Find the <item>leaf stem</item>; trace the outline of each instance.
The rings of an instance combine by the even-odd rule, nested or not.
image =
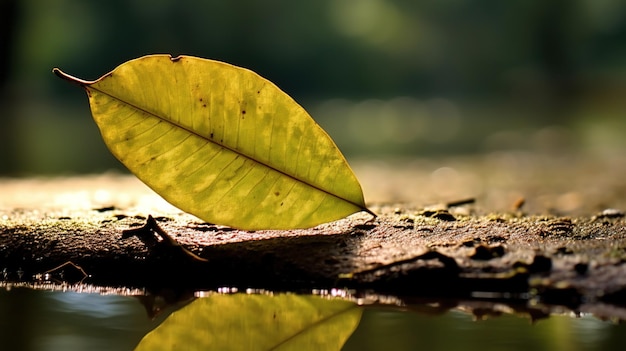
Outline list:
[[[78,78],[68,74],[55,67],[56,68],[53,68],[52,72],[60,78],[82,87],[93,84],[95,82],[93,81],[89,81]]]

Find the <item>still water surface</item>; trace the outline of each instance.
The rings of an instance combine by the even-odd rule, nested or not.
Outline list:
[[[213,342],[225,342],[234,349],[254,349],[279,329],[288,328],[310,318],[318,319],[307,327],[297,327],[306,330],[300,336],[308,338],[305,343],[317,342],[326,349],[357,350],[535,350],[624,350],[626,346],[626,323],[603,321],[591,316],[556,315],[533,322],[527,317],[504,313],[500,316],[479,320],[472,314],[455,309],[447,310],[433,309],[431,304],[408,310],[395,307],[374,306],[362,307],[351,302],[323,299],[316,296],[258,296],[242,294],[209,294],[205,297],[192,298],[166,308],[153,318],[149,317],[157,308],[153,305],[142,303],[139,297],[69,292],[58,292],[17,288],[8,290],[0,288],[0,350],[127,350],[142,349],[140,343],[150,350],[155,347],[147,345],[150,337],[163,349],[170,349],[169,340],[162,339],[163,335],[186,333],[178,338],[176,349],[189,349],[205,342],[202,338],[227,339]],[[206,349],[228,349],[222,344],[205,344]],[[285,349],[296,349],[289,342],[277,343]]]

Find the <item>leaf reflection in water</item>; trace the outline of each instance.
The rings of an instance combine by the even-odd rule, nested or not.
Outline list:
[[[317,296],[306,296],[290,294],[266,295],[252,295],[242,294],[222,295],[216,294],[208,297],[198,299],[172,314],[159,326],[143,338],[135,350],[139,351],[144,350],[276,350],[339,350],[357,327],[363,310],[354,302],[336,299],[329,299]]]

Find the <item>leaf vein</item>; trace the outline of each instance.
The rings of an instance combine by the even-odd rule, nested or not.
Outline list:
[[[304,180],[295,175],[291,174],[286,171],[273,166],[268,163],[259,161],[253,157],[222,143],[219,143],[205,136],[200,134],[196,131],[182,125],[174,121],[166,116],[162,116],[157,113],[127,101],[108,92],[91,85],[90,88],[121,102],[137,110],[142,111],[146,114],[152,116],[160,121],[168,123],[175,127],[182,129],[191,134],[195,135],[212,143],[214,143],[231,152],[246,158],[265,167],[273,170],[285,176],[321,192],[351,204],[356,207],[369,212],[364,205],[345,198],[330,191],[316,184]],[[274,120],[270,119],[272,124],[270,128],[270,136],[268,152],[269,152],[268,161],[270,160],[272,149],[272,144],[274,137]],[[222,135],[224,134],[222,130]]]
[[[356,305],[349,305],[347,308],[340,310],[335,313],[320,319],[309,325],[301,330],[299,330],[294,334],[286,338],[280,342],[268,349],[269,350],[275,350],[279,349],[284,345],[302,335],[321,325],[322,325],[335,318],[341,317],[344,314],[349,312],[355,308],[360,308]]]

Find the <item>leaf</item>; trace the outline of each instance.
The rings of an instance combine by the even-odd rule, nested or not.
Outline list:
[[[291,98],[272,83],[249,70],[216,61],[187,56],[151,55],[126,62],[96,81],[86,81],[70,76],[55,68],[54,72],[60,77],[83,86],[87,90],[93,117],[109,150],[136,176],[173,205],[208,222],[249,230],[305,228],[339,219],[361,210],[375,215],[366,208],[360,184],[341,153],[326,132]]]
[[[357,327],[363,310],[354,303],[338,299],[330,300],[315,296],[305,296],[289,294],[271,296],[267,295],[247,295],[243,294],[217,295],[201,298],[173,313],[160,325],[141,340],[135,351],[148,350],[152,351],[165,350],[326,350],[339,350]]]

